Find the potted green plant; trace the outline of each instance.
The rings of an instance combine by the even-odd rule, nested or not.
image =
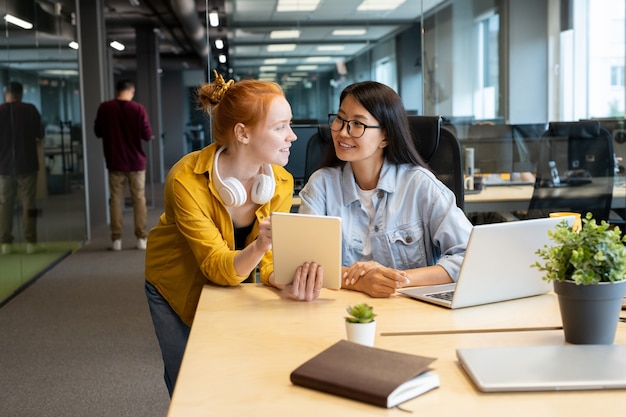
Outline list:
[[[582,220],[582,229],[574,230],[565,220],[547,233],[555,245],[550,246],[546,245],[536,252],[544,263],[536,262],[532,265],[545,273],[542,279],[553,282],[554,290],[558,297],[566,342],[580,344],[613,344],[623,298],[626,291],[626,237],[621,237],[621,230],[602,220],[599,225],[589,212]]]
[[[345,317],[347,337],[349,341],[369,346],[373,346],[375,337],[376,323],[375,319],[376,315],[373,310],[373,307],[365,303],[361,303],[353,306],[348,306],[346,309],[349,315]]]

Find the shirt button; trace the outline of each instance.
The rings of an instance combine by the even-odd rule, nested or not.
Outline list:
[[[383,197],[383,191],[379,190],[377,193],[377,198],[379,198],[379,199]]]
[[[379,231],[379,227],[378,226],[374,226],[374,231],[377,232]]]
[[[406,240],[408,242],[406,243],[411,243],[413,242],[413,238],[410,236],[408,236]]]

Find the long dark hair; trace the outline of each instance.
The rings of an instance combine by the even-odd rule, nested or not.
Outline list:
[[[390,162],[396,164],[407,163],[420,166],[427,166],[423,159],[419,154],[414,143],[405,109],[400,97],[393,89],[381,83],[373,81],[356,82],[348,86],[343,90],[340,96],[340,105],[347,96],[351,96],[359,102],[384,128],[387,145],[383,150],[385,158]],[[345,163],[337,158],[334,150],[334,146],[330,146],[324,162],[321,166],[339,166]]]

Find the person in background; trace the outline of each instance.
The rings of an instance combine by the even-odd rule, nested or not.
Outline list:
[[[301,200],[300,213],[342,217],[343,288],[361,291],[375,297],[390,297],[399,287],[449,283],[457,279],[472,226],[461,209],[457,207],[454,193],[435,177],[416,151],[403,104],[397,93],[387,86],[373,81],[354,83],[341,92],[339,112],[328,116],[333,143],[323,167],[314,173],[300,193]]]
[[[14,252],[13,239],[13,222],[15,203],[18,196],[22,207],[23,232],[26,243],[26,252],[30,254],[42,249],[37,244],[37,225],[36,190],[39,165],[37,148],[38,142],[44,138],[44,129],[39,111],[33,104],[22,102],[23,92],[22,84],[14,81],[9,83],[4,92],[5,103],[0,106],[0,221],[2,245],[1,251],[3,255]]]
[[[152,131],[147,113],[143,105],[132,101],[135,94],[135,85],[129,80],[119,80],[116,85],[116,98],[100,104],[94,124],[95,135],[102,140],[109,181],[112,250],[119,252],[122,248],[122,229],[123,225],[122,208],[126,181],[128,180],[134,213],[134,232],[137,240],[136,245],[137,249],[145,250],[147,234],[147,211],[145,193],[145,180],[146,156],[143,146],[143,141],[149,141],[153,138]]]
[[[164,193],[164,211],[155,227],[149,231],[145,270],[145,289],[156,334],[162,353],[165,369],[165,380],[170,396],[173,391],[202,288],[206,285],[234,286],[246,281],[255,281],[257,264],[261,281],[267,285],[274,286],[272,257],[270,213],[275,212],[289,212],[292,204],[293,178],[283,167],[288,163],[290,145],[297,139],[290,126],[292,115],[291,108],[278,84],[255,80],[227,81],[215,71],[215,80],[198,88],[198,98],[206,112],[212,116],[213,143],[200,150],[187,154],[172,167],[166,178]],[[317,298],[323,283],[323,271],[313,263],[306,263],[297,269],[292,284],[279,287],[286,298],[309,301]]]

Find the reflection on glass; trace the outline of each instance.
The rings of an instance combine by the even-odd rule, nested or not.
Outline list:
[[[15,102],[4,106],[9,110],[0,113],[2,128],[0,149],[10,152],[9,156],[2,152],[0,191],[5,217],[3,221],[2,252],[0,256],[0,303],[47,268],[52,263],[83,244],[86,234],[86,225],[79,84],[77,51],[69,47],[69,43],[76,40],[76,29],[72,22],[75,15],[75,4],[71,1],[61,2],[54,6],[33,0],[9,0],[2,2],[5,11],[33,25],[32,29],[25,29],[4,20],[0,21],[4,40],[0,48],[0,86],[5,94],[3,100]],[[19,112],[11,86],[22,85],[21,100],[30,113]],[[39,117],[42,125],[37,126],[35,111]],[[35,143],[34,136],[39,138]]]

